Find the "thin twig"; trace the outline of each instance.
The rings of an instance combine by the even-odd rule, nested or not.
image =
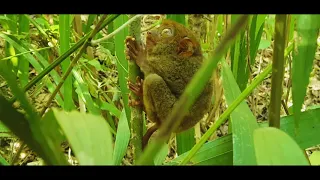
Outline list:
[[[130,19],[125,23],[117,29],[108,35],[102,38],[95,40],[91,41],[91,45],[94,46],[95,46],[100,43],[107,40],[115,35],[122,30],[127,26],[133,22],[135,20],[141,16],[143,15],[136,15]]]

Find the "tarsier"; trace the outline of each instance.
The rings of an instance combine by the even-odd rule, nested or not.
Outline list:
[[[142,105],[146,114],[148,119],[155,123],[154,127],[149,128],[143,138],[143,148],[146,145],[150,137],[160,126],[171,112],[175,104],[184,91],[187,85],[201,66],[204,59],[202,54],[201,47],[191,30],[174,21],[164,19],[160,26],[148,32],[146,38],[146,43],[145,48],[141,43],[137,43],[133,37],[127,37],[125,42],[126,44],[126,52],[127,59],[134,61],[140,68],[144,75],[144,80],[133,84],[129,82],[129,89],[140,97],[140,101],[136,101],[133,105]],[[179,133],[195,126],[210,109],[213,92],[213,83],[211,79],[207,84],[202,93],[191,108],[180,124],[175,133]]]

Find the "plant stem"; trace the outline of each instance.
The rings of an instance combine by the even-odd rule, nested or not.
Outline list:
[[[275,30],[274,51],[272,72],[271,87],[271,99],[270,103],[269,120],[269,126],[272,127],[280,128],[280,113],[281,105],[282,89],[282,84],[284,73],[284,60],[285,62],[284,54],[285,48],[286,34],[287,22],[286,24],[287,16],[288,15],[276,15],[275,20]]]
[[[102,38],[95,40],[94,39],[91,43],[92,46],[95,46],[103,41],[105,41],[117,34],[118,32],[122,30],[127,26],[131,24],[132,22],[137,21],[135,20],[139,18],[143,15],[136,15],[132,17],[128,20],[128,21],[114,31],[106,36]],[[142,20],[137,20],[140,21]]]
[[[131,109],[131,125],[132,143],[134,151],[134,161],[138,159],[141,155],[142,151],[143,126],[142,107],[138,106],[132,106]],[[138,44],[139,43],[141,42],[141,16],[135,15],[135,16],[131,18],[128,22],[135,17],[137,17],[129,26],[129,35],[135,38]],[[129,81],[133,83],[136,83],[136,78],[137,76],[141,77],[141,73],[140,69],[136,64],[135,62],[129,61],[128,60]],[[130,94],[131,100],[135,101],[136,100],[140,100],[138,99],[140,98],[130,91]],[[142,100],[141,98],[140,101]]]

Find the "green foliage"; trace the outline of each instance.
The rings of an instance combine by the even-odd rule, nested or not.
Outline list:
[[[316,42],[319,34],[319,29],[320,25],[319,21],[320,15],[301,15],[297,17],[297,30],[298,36],[296,42],[297,52],[296,50],[293,56],[292,69],[292,79],[293,83],[292,87],[293,103],[293,111],[296,119],[296,123],[298,126],[299,117],[301,112],[301,108],[306,94],[306,89],[309,82],[309,78],[313,63],[317,46]]]
[[[256,155],[257,165],[310,165],[304,154],[302,150],[296,143],[292,138],[282,131],[276,128],[272,127],[267,127],[261,128],[255,130],[253,134],[254,144]]]
[[[70,49],[70,15],[59,15],[59,22],[60,46],[59,51],[60,49],[60,55],[64,53],[69,49]],[[73,110],[74,108],[73,98],[72,93],[72,76],[68,76],[63,85],[64,87],[63,95],[64,97],[64,110],[69,111]],[[62,71],[65,74],[67,70],[70,65],[70,59],[68,56],[65,61],[61,63]]]
[[[232,134],[234,144],[233,149],[233,155],[234,165],[255,165],[253,137],[253,133],[256,128],[258,128],[258,125],[254,116],[250,110],[247,104],[243,101],[231,114]],[[240,94],[240,90],[237,86],[236,82],[228,65],[224,61],[222,64],[222,73],[224,92],[226,99],[227,104],[230,106]]]
[[[119,32],[115,37],[115,49],[117,60],[117,66],[119,82],[120,90],[122,95],[124,108],[125,108],[126,115],[128,120],[129,120],[131,116],[130,113],[130,109],[128,105],[129,99],[128,100],[128,95],[129,91],[127,86],[127,82],[126,78],[128,77],[128,63],[125,56],[124,52],[125,48],[124,43],[125,39],[128,34],[127,32],[127,28],[123,29],[125,30]],[[126,15],[120,15],[120,17],[115,20],[114,23],[114,27],[117,28],[119,27],[126,22],[127,18],[128,19]],[[129,126],[130,128],[130,124],[129,122]]]
[[[120,115],[118,127],[116,137],[115,145],[113,155],[113,160],[115,165],[120,165],[122,159],[126,153],[127,148],[129,143],[130,135],[130,129],[127,122],[125,111],[122,111],[121,115]]]
[[[286,15],[287,21],[279,28],[278,15],[250,15],[248,23],[243,29],[237,28],[232,35],[227,34],[242,16],[239,15],[206,16],[208,25],[206,39],[211,38],[201,44],[206,60],[202,68],[194,77],[167,119],[177,123],[186,112],[211,76],[213,71],[218,67],[223,93],[222,103],[217,106],[226,105],[226,109],[215,117],[213,125],[206,124],[201,130],[208,129],[196,144],[195,139],[195,129],[193,128],[176,136],[175,152],[179,155],[168,162],[168,156],[172,157],[171,144],[167,144],[165,140],[155,138],[143,152],[140,159],[133,159],[134,164],[173,165],[319,165],[319,151],[314,151],[309,158],[310,164],[304,153],[304,149],[320,144],[320,109],[318,104],[307,106],[305,111],[301,112],[305,99],[310,77],[316,75],[311,73],[316,55],[320,24],[318,15]],[[83,32],[75,32],[73,25],[76,15],[0,15],[0,36],[5,46],[0,48],[5,56],[0,58],[0,75],[6,82],[0,82],[0,87],[8,86],[14,97],[10,99],[0,94],[0,138],[4,137],[19,138],[49,165],[70,165],[61,149],[61,142],[68,142],[80,165],[121,165],[132,151],[130,143],[135,135],[131,130],[131,114],[129,104],[127,81],[130,74],[128,64],[124,52],[124,41],[128,33],[128,26],[118,32],[118,28],[128,21],[128,15],[109,15],[102,25],[108,25],[106,29],[100,28],[98,34],[91,39],[99,39],[106,35],[114,35],[96,46],[92,46],[93,52],[86,51],[72,70],[72,74],[65,81],[60,91],[54,98],[55,103],[42,118],[38,113],[33,99],[44,91],[53,92],[78,50],[85,42],[102,16],[94,14],[79,18]],[[289,107],[289,114],[285,115],[271,103],[268,110],[272,108],[282,113],[276,118],[281,118],[279,129],[271,128],[267,121],[258,122],[254,114],[255,108],[247,98],[252,93],[258,90],[264,81],[270,81],[269,74],[276,71],[275,67],[284,69],[289,67],[289,79],[292,83],[293,106]],[[269,60],[279,59],[284,63],[273,67],[270,60],[260,71],[261,62],[257,61],[259,53],[281,46],[281,51],[275,49]],[[212,140],[212,134],[228,120],[229,134]],[[168,14],[166,17],[186,25],[188,16],[181,14]],[[290,83],[282,83],[272,88],[280,101],[284,94],[278,89],[281,84],[286,84],[282,88],[290,88]],[[13,163],[0,153],[0,164],[5,166]],[[172,129],[165,122],[159,132],[160,138],[165,128]],[[277,81],[283,82],[283,71]],[[289,104],[290,99],[282,104],[283,108]],[[280,33],[274,29],[281,29],[286,33]],[[258,66],[259,72],[253,70]],[[54,58],[52,63],[48,57]]]
[[[70,112],[60,111],[54,108],[46,114],[47,118],[57,121],[61,129],[64,133],[74,152],[78,160],[80,165],[113,165],[113,155],[112,138],[109,127],[106,121],[100,116],[73,111]]]

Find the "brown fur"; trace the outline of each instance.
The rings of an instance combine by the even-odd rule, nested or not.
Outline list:
[[[200,45],[191,31],[182,25],[176,22],[168,20],[163,20],[162,24],[157,28],[148,33],[146,43],[146,48],[144,49],[132,39],[127,39],[127,55],[132,61],[134,59],[143,72],[145,77],[143,85],[143,103],[148,119],[156,123],[158,128],[164,120],[165,121],[172,108],[183,92],[187,85],[203,63],[203,58]],[[211,80],[206,86],[204,90],[183,120],[176,132],[177,133],[184,131],[192,127],[203,118],[204,114],[208,112],[211,106],[211,101],[213,93],[213,83]],[[167,34],[163,32],[168,32],[168,28],[170,33]]]

